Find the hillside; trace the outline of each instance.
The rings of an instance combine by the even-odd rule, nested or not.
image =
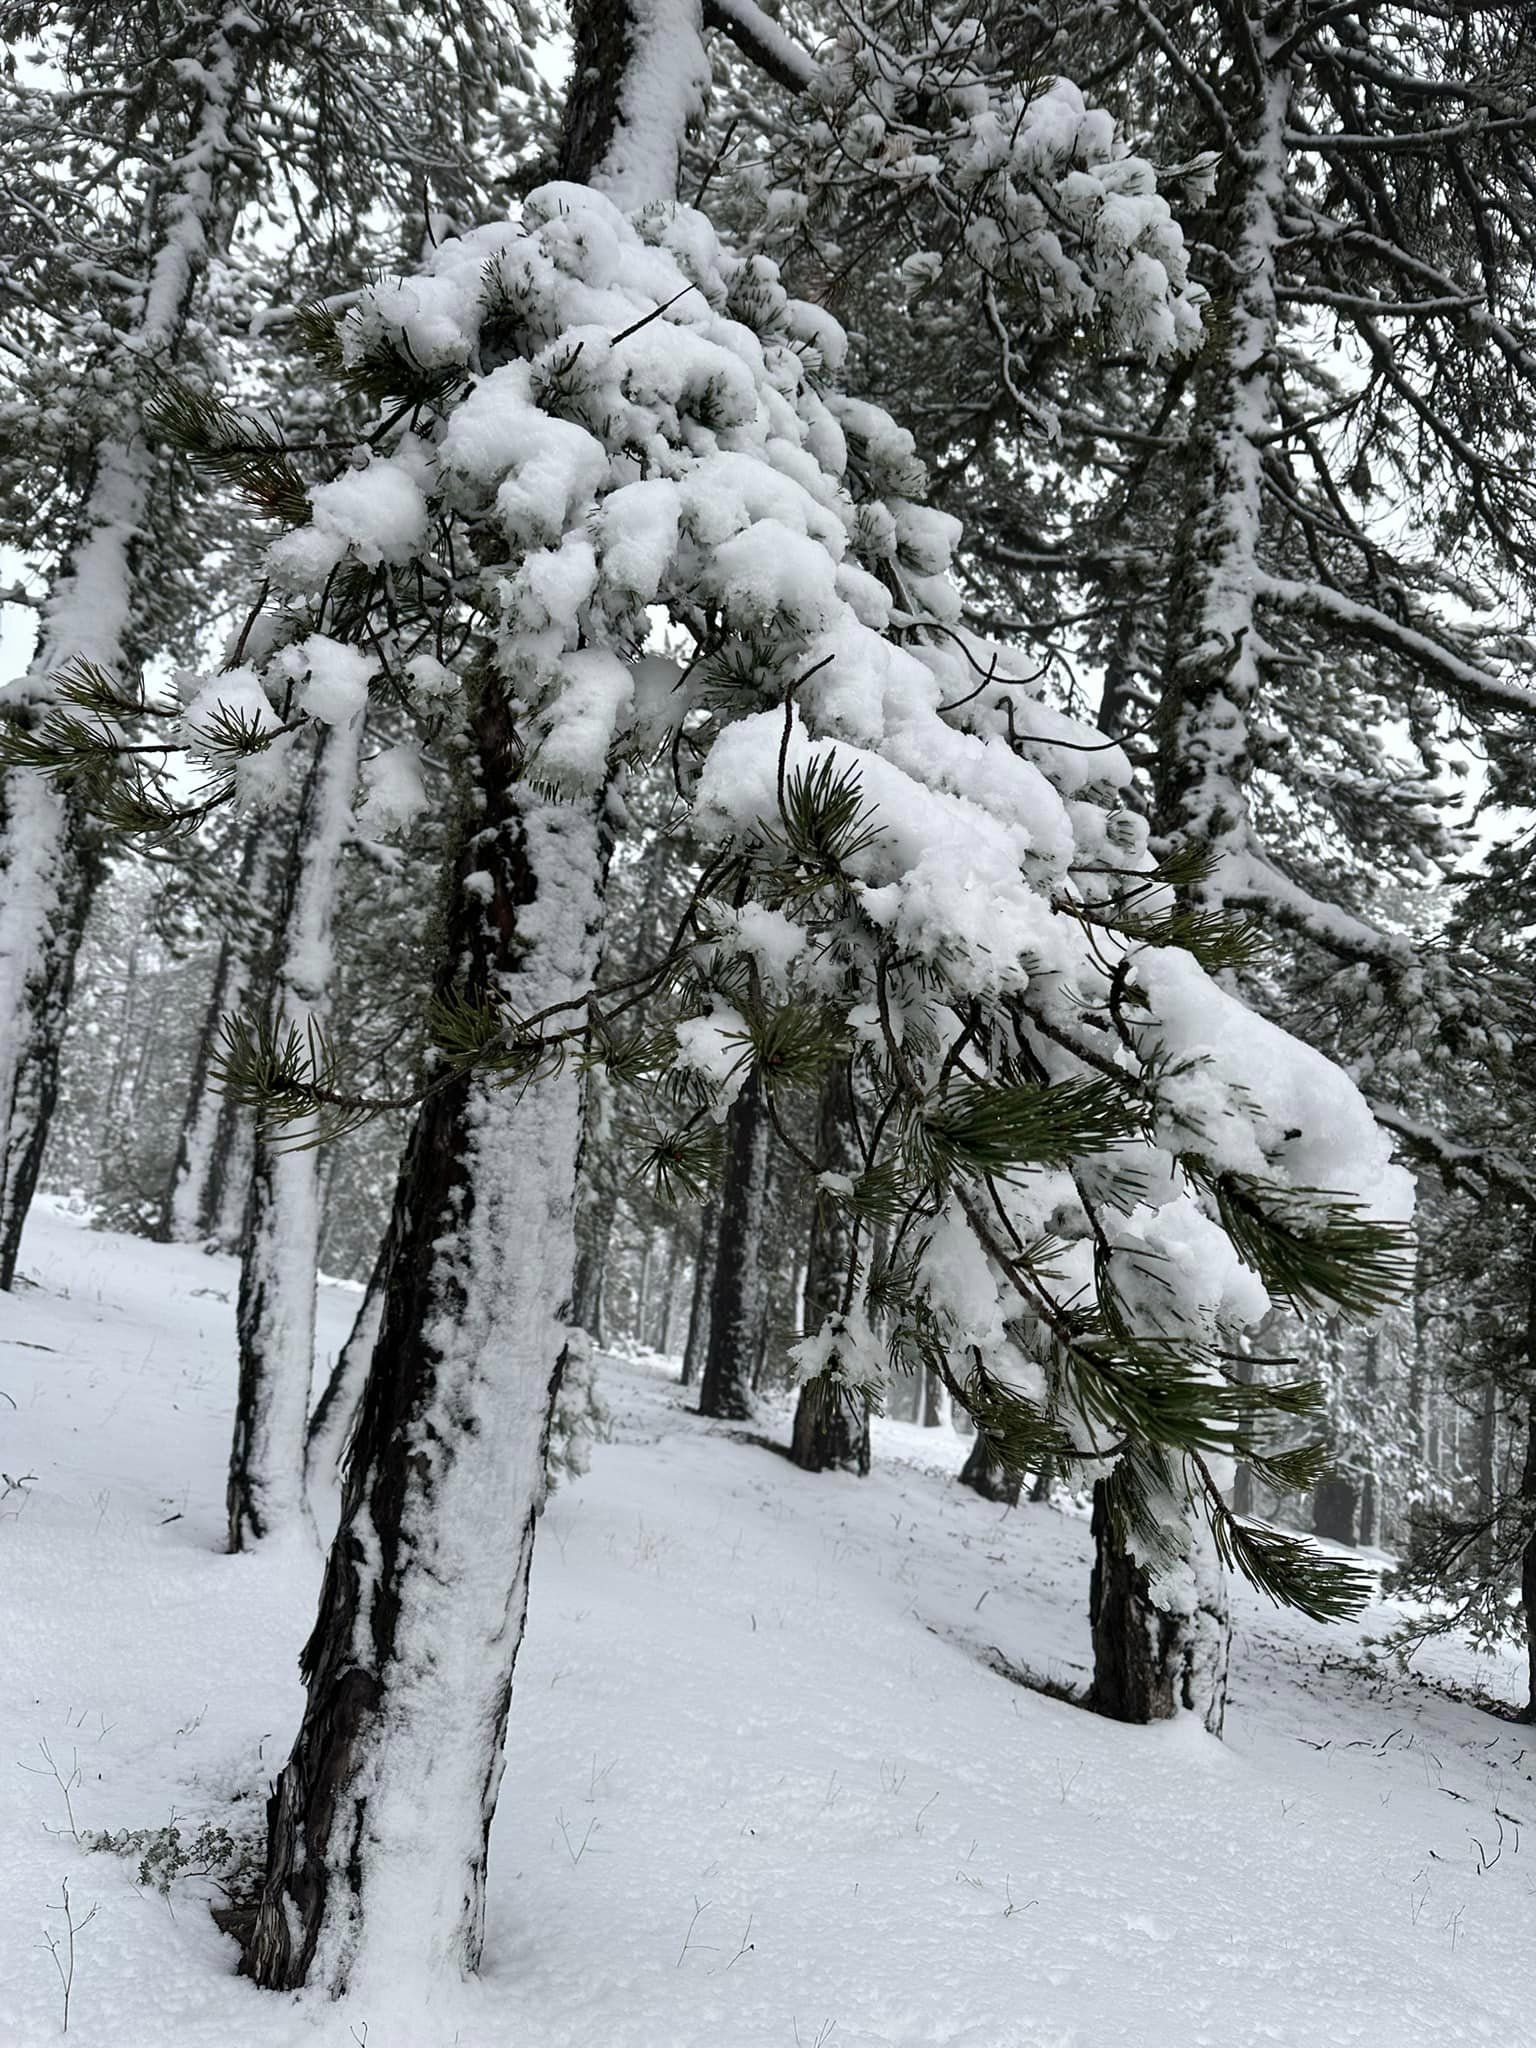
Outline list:
[[[1442,1644],[1403,1677],[1373,1646],[1401,1616],[1388,1604],[1331,1631],[1282,1614],[1240,1589],[1227,1743],[1188,1725],[1125,1729],[1015,1681],[1024,1671],[1070,1690],[1085,1671],[1088,1527],[1062,1508],[993,1509],[952,1483],[964,1446],[947,1433],[879,1423],[871,1480],[809,1478],[759,1443],[698,1422],[659,1362],[605,1361],[614,1437],[552,1502],[541,1535],[495,1832],[484,1977],[446,2001],[403,1982],[389,2004],[340,2009],[260,1993],[234,1975],[235,1949],[206,1912],[207,1883],[182,1877],[165,1897],[134,1883],[138,1858],[84,1852],[71,1833],[218,1823],[249,1835],[299,1712],[295,1656],[314,1605],[318,1548],[232,1558],[217,1552],[233,1366],[233,1262],[92,1231],[56,1206],[37,1205],[22,1252],[23,1286],[0,1314],[0,1841],[0,2043],[27,2048],[59,2037],[62,1989],[44,1937],[62,1935],[61,1884],[80,1920],[68,2038],[89,2048],[1021,2048],[1391,2048],[1468,2043],[1514,2048],[1535,2033],[1536,1747],[1525,1729],[1455,1695],[1518,1696],[1516,1667]],[[321,1357],[344,1337],[357,1292],[325,1286]]]

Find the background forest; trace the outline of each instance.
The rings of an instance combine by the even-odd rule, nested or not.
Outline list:
[[[1536,356],[1536,38],[1522,5],[1198,0],[939,8],[581,0],[571,21],[529,5],[122,4],[0,6],[0,508],[6,671],[0,719],[0,1288],[37,1291],[29,1212],[238,1261],[225,1535],[233,1554],[332,1539],[297,1738],[229,1926],[259,1984],[348,1992],[397,1952],[474,1969],[483,1939],[486,1849],[545,1472],[571,1483],[612,1424],[600,1354],[678,1376],[690,1408],[845,1488],[879,1474],[882,1417],[965,1440],[950,1463],[983,1499],[1091,1516],[1091,1675],[1065,1692],[1113,1721],[1224,1720],[1233,1575],[1319,1624],[1355,1612],[1384,1568],[1402,1658],[1435,1635],[1527,1656],[1536,1712],[1536,1103],[1531,1098]],[[354,1283],[345,1342],[317,1345],[322,1279]]]

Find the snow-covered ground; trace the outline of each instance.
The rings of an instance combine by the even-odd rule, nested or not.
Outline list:
[[[541,1535],[494,1840],[485,1974],[472,1986],[321,2007],[253,1990],[189,1879],[165,1897],[134,1884],[136,1861],[82,1850],[70,1831],[254,1823],[300,1708],[295,1662],[318,1582],[314,1548],[235,1559],[218,1552],[233,1364],[233,1262],[93,1232],[55,1206],[39,1205],[23,1248],[24,1289],[0,1300],[0,1980],[2,2048],[56,2040],[63,2002],[47,1936],[63,1936],[62,1883],[79,1922],[69,2036],[81,2048],[991,2048],[1409,2048],[1536,2039],[1536,1738],[1437,1689],[1446,1683],[1517,1697],[1516,1666],[1443,1645],[1405,1679],[1372,1650],[1394,1611],[1325,1631],[1239,1592],[1233,1702],[1224,1746],[1187,1723],[1143,1731],[1111,1725],[1011,1680],[1000,1664],[1075,1686],[1086,1666],[1087,1524],[1053,1508],[991,1508],[952,1483],[964,1447],[950,1434],[880,1423],[870,1481],[806,1477],[769,1450],[697,1420],[660,1366],[607,1364],[615,1437],[552,1502]],[[321,1361],[344,1337],[357,1292],[327,1285],[321,1302]]]

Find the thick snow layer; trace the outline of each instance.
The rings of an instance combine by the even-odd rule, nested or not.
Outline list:
[[[41,1743],[65,1775],[81,1830],[245,1820],[285,1752],[300,1704],[294,1656],[312,1611],[319,1561],[306,1548],[234,1559],[217,1551],[233,1365],[233,1261],[98,1233],[40,1203],[22,1250],[29,1285],[0,1302],[0,1738],[0,2043],[38,2048],[59,2038],[59,1988],[41,1938],[59,1929],[60,1883],[91,1921],[78,1938],[69,2041],[88,2048],[810,2048],[1409,2048],[1528,2042],[1536,1979],[1530,1924],[1534,1756],[1523,1731],[1379,1662],[1370,1644],[1397,1616],[1375,1607],[1360,1628],[1321,1629],[1236,1591],[1235,1695],[1224,1746],[1189,1721],[1144,1731],[1106,1723],[1009,1681],[1001,1662],[1073,1687],[1085,1676],[1086,1521],[1060,1509],[998,1510],[952,1483],[966,1446],[950,1432],[877,1422],[870,1480],[805,1476],[761,1445],[692,1417],[663,1363],[601,1364],[616,1435],[552,1501],[540,1539],[492,1856],[485,1976],[425,2009],[413,1984],[336,2008],[255,1991],[188,1881],[166,1902],[134,1887],[134,1864],[77,1848]],[[1516,1697],[1515,1665],[1444,1645],[1424,1660],[1432,1676]],[[327,1284],[321,1292],[320,1377],[360,1291]]]

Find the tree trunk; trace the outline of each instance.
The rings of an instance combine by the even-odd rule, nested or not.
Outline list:
[[[1182,1708],[1197,1713],[1210,1733],[1221,1735],[1225,1711],[1230,1632],[1225,1583],[1209,1532],[1195,1524],[1184,1595],[1165,1609],[1152,1602],[1147,1572],[1126,1554],[1115,1537],[1107,1500],[1107,1482],[1095,1485],[1092,1524],[1096,1552],[1089,1597],[1095,1661],[1089,1705],[1103,1716],[1139,1725],[1171,1718]]]
[[[694,1383],[702,1371],[709,1341],[709,1315],[717,1248],[719,1211],[717,1202],[710,1200],[701,1212],[695,1260],[689,1323],[679,1384],[686,1386]]]
[[[510,1089],[477,1072],[459,1073],[423,1103],[398,1181],[382,1321],[347,1468],[340,1527],[329,1554],[317,1621],[302,1660],[308,1695],[298,1738],[269,1803],[267,1869],[246,1963],[259,1982],[279,1989],[319,1983],[334,1995],[371,1976],[475,1970],[482,1952],[486,1863],[553,1409],[564,1361],[574,1264],[574,1198],[584,1120],[579,1069],[574,1061]],[[515,1017],[586,1001],[596,967],[605,875],[606,790],[591,805],[550,803],[518,781],[525,745],[499,677],[472,671],[466,682],[473,779],[444,913],[440,989],[500,1002]],[[655,118],[625,176],[607,175],[625,137],[602,103],[630,112],[636,82],[700,49],[697,0],[656,0],[641,15],[619,0],[581,0],[561,168],[571,179],[600,178],[620,204],[674,197],[683,134],[668,137]]]
[[[1014,1506],[1019,1502],[1021,1490],[1021,1474],[1005,1466],[992,1456],[985,1434],[978,1430],[959,1476],[962,1483],[972,1488],[985,1499]]]
[[[866,1477],[871,1467],[870,1417],[866,1398],[850,1389],[832,1392],[809,1381],[800,1390],[792,1429],[791,1459],[806,1471],[840,1470]],[[813,1336],[842,1308],[853,1245],[853,1222],[844,1206],[819,1199],[813,1206],[802,1299],[805,1332]],[[816,1156],[824,1173],[855,1174],[862,1164],[850,1072],[840,1061],[830,1069],[820,1094]]]
[[[211,1064],[220,1044],[222,1020],[243,1008],[251,980],[250,942],[243,933],[226,935],[220,944],[194,1059],[174,1164],[155,1233],[159,1241],[193,1243],[207,1239],[216,1229],[219,1191],[231,1133],[224,1094],[214,1083]],[[242,846],[237,895],[241,925],[247,921],[247,905],[265,901],[275,835],[269,820],[257,819],[248,826]]]
[[[1334,1474],[1321,1482],[1315,1489],[1313,1507],[1313,1532],[1321,1538],[1352,1546],[1357,1542],[1357,1493],[1354,1481],[1343,1474]]]
[[[19,768],[5,777],[0,794],[0,1102],[0,1290],[12,1287],[25,1219],[40,1176],[49,1127],[58,1096],[60,1061],[80,942],[102,865],[98,834],[74,799],[55,791],[35,772]]]
[[[305,1461],[307,1487],[340,1476],[383,1317],[386,1282],[392,1245],[386,1228],[352,1328],[338,1355],[325,1387],[310,1416],[307,1427]]]
[[[763,1309],[760,1268],[770,1129],[758,1074],[751,1072],[727,1115],[725,1172],[719,1198],[720,1220],[710,1305],[710,1329],[700,1386],[699,1414],[719,1419],[746,1420],[752,1417],[751,1385],[759,1350]]]
[[[471,1072],[427,1097],[406,1153],[395,1202],[380,1328],[347,1463],[341,1523],[328,1560],[318,1620],[301,1662],[309,1691],[300,1734],[270,1802],[267,1877],[247,1960],[258,1982],[278,1988],[317,1982],[339,1995],[373,1957],[474,1970],[482,1942],[486,1844],[497,1788],[552,1413],[564,1357],[574,1260],[574,1194],[582,1123],[581,1080],[573,1064],[519,1089]],[[582,998],[595,966],[604,863],[594,810],[545,802],[516,785],[515,729],[499,688],[482,686],[474,712],[481,806],[465,835],[445,938],[444,990],[499,995],[512,1015]]]
[[[604,1185],[579,1206],[577,1220],[577,1250],[573,1299],[573,1322],[587,1331],[595,1348],[604,1349],[606,1310],[605,1285],[608,1259],[618,1202],[617,1185]]]
[[[238,1552],[279,1529],[297,1526],[304,1507],[305,1450],[313,1361],[320,1222],[317,1150],[295,1145],[295,1132],[258,1135],[243,1238],[237,1316],[239,1375],[227,1491],[229,1549]],[[328,1008],[332,933],[340,883],[340,868],[358,773],[363,721],[361,715],[350,724],[320,729],[297,823],[275,943],[281,954],[274,980],[271,1016],[279,1034],[323,1026]]]

